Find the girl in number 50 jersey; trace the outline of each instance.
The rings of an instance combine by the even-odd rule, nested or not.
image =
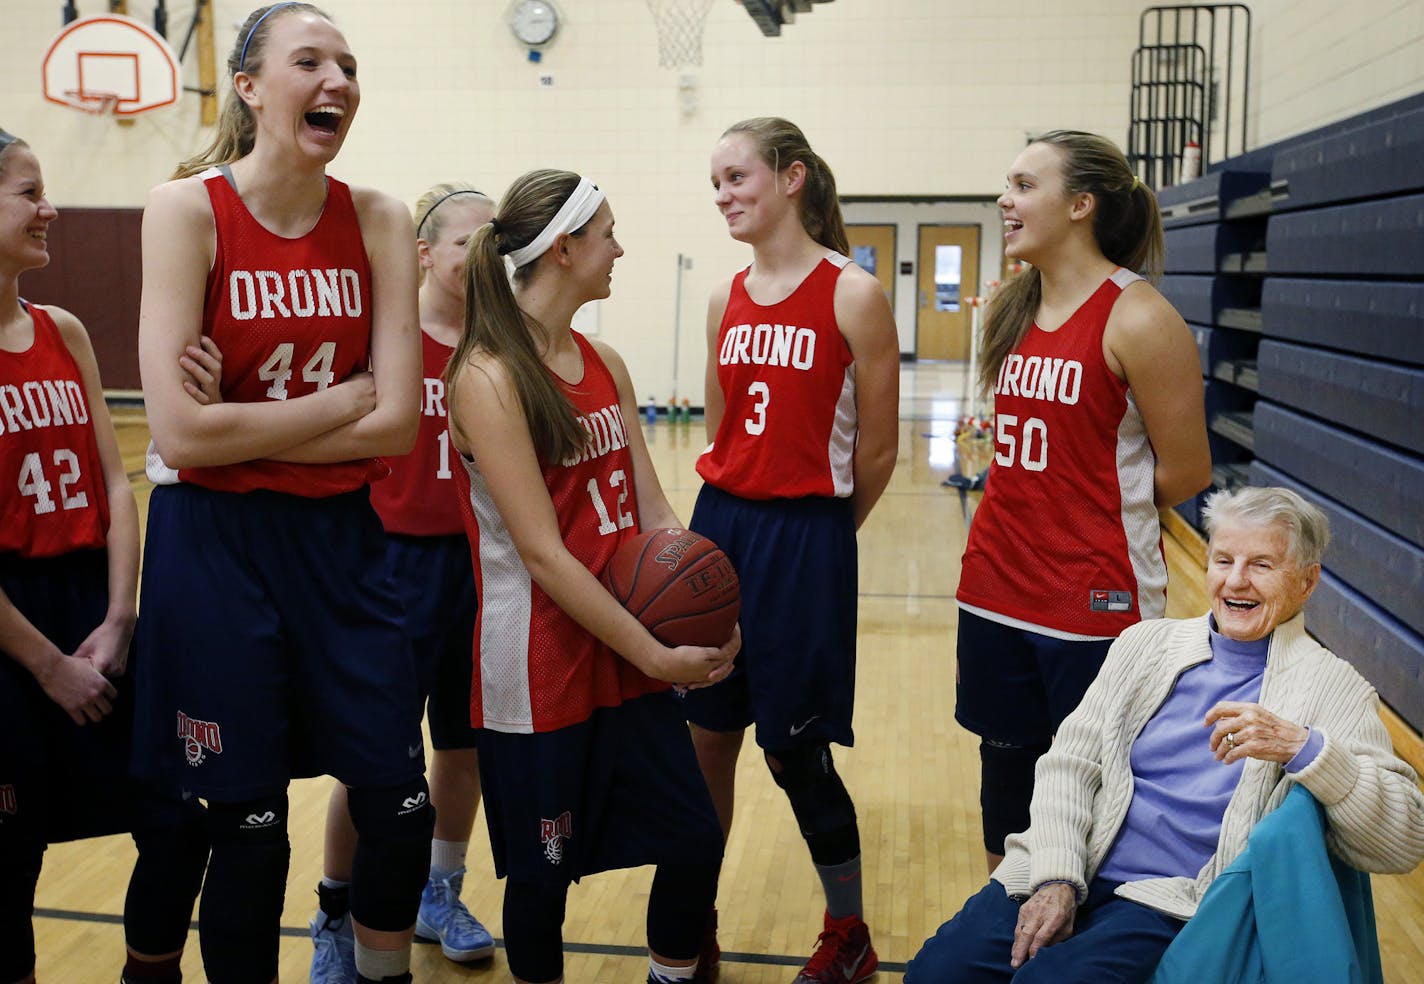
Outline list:
[[[1137,271],[1161,269],[1162,229],[1155,196],[1134,176],[1117,146],[1090,133],[1048,133],[1017,155],[998,203],[1003,211],[1006,255],[1032,263],[1032,268],[1004,285],[990,302],[978,371],[982,385],[995,395],[996,454],[963,557],[959,601],[957,721],[981,737],[983,838],[991,872],[1002,856],[1004,837],[1027,828],[1035,762],[1096,675],[1112,639],[1130,624],[1164,615],[1166,578],[1157,513],[1202,489],[1210,475],[1198,357],[1183,320]]]

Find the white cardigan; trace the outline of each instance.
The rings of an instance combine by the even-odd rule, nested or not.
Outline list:
[[[1396,756],[1379,715],[1377,694],[1358,672],[1305,634],[1303,615],[1278,626],[1271,637],[1259,703],[1280,717],[1321,731],[1326,741],[1313,763],[1292,776],[1277,763],[1248,758],[1224,815],[1216,851],[1196,877],[1155,878],[1124,883],[1116,894],[1182,919],[1191,918],[1210,883],[1243,851],[1252,825],[1283,802],[1293,780],[1302,784],[1325,806],[1330,851],[1358,869],[1379,872],[1408,872],[1424,860],[1424,801],[1414,771]],[[1135,787],[1129,761],[1132,743],[1167,698],[1183,670],[1211,659],[1207,615],[1194,618],[1152,620],[1132,626],[1112,645],[1102,669],[1079,706],[1061,725],[1050,750],[1038,761],[1029,830],[1007,838],[1005,859],[992,875],[1012,895],[1027,895],[1044,882],[1061,879],[1073,883],[1081,900],[1124,823]]]

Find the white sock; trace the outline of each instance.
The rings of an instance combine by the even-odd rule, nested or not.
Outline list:
[[[388,977],[397,977],[407,973],[410,967],[411,949],[409,943],[404,949],[387,951],[367,949],[358,939],[355,944],[355,960],[358,972],[362,976],[371,980],[380,981]]]
[[[692,981],[697,967],[697,963],[684,967],[672,967],[661,964],[650,956],[649,961],[649,976],[653,984],[679,984]]]
[[[434,881],[447,879],[464,868],[469,845],[469,841],[452,841],[433,839],[431,845],[431,862],[430,877]]]

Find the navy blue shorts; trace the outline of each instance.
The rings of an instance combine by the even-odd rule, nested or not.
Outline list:
[[[668,691],[633,699],[617,707],[597,709],[588,721],[549,732],[514,734],[483,730],[479,732],[480,771],[496,876],[561,886],[600,871],[663,863],[717,863],[724,847],[721,830],[677,700]]]
[[[385,536],[365,489],[319,500],[266,491],[237,494],[177,484],[155,488],[149,505],[138,640],[146,671],[139,690],[135,767],[146,776],[171,777],[197,795],[228,802],[242,801],[284,790],[290,778],[329,774],[348,785],[382,787],[414,780],[425,771],[417,681],[399,601],[385,576]]]
[[[98,722],[76,725],[18,662],[0,652],[0,852],[15,844],[43,844],[128,831],[133,827],[137,785],[129,776],[129,756],[134,715],[133,681],[138,668],[131,652],[126,675],[112,681],[118,693],[111,713]],[[31,559],[0,553],[0,586],[13,604],[32,624],[66,654],[71,654],[104,619],[108,602],[108,569],[105,549],[79,551],[55,558]]]
[[[704,484],[697,501],[690,528],[714,541],[729,556],[740,578],[742,647],[731,674],[718,685],[689,692],[684,699],[686,718],[694,724],[712,731],[737,731],[755,723],[757,744],[772,752],[805,743],[853,744],[852,716],[855,686],[858,573],[857,545],[851,500],[819,497],[761,501],[744,499]]]
[[[1063,720],[1078,704],[1101,668],[1112,640],[1071,641],[1049,636],[996,622],[960,608],[957,647],[958,670],[955,717],[963,727],[989,741],[1018,746],[1049,742]]]
[[[465,536],[411,536],[388,533],[385,555],[390,583],[403,604],[405,630],[411,646],[422,698],[427,700],[426,706],[432,747],[439,750],[475,748],[477,731],[471,726],[471,690],[473,663],[473,641],[478,601],[469,544]]]

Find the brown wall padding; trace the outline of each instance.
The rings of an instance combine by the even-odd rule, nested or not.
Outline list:
[[[74,313],[85,325],[91,337],[105,390],[138,390],[140,386],[137,351],[137,329],[142,276],[140,248],[141,209],[65,208],[49,230],[50,263],[45,269],[23,273],[19,283],[21,296],[36,303],[57,305]]]

